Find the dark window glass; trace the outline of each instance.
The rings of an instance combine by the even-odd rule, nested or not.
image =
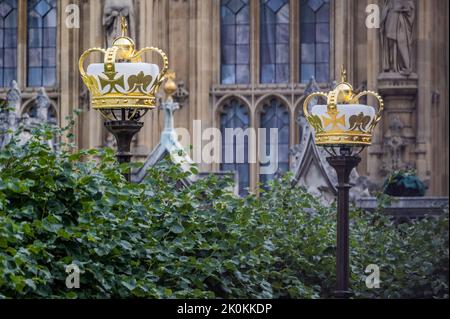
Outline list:
[[[261,59],[260,66],[260,83],[285,83],[289,82],[290,73],[289,71],[290,59],[289,40],[290,36],[289,25],[289,14],[290,16],[289,0],[260,0],[261,5],[260,30],[261,34],[260,45],[260,55]]]
[[[221,84],[248,84],[250,81],[250,34],[249,11],[249,0],[221,0]]]
[[[239,194],[244,195],[248,193],[248,190],[250,178],[250,170],[248,154],[249,146],[249,142],[248,135],[243,138],[238,138],[234,134],[232,142],[229,146],[226,142],[231,142],[231,140],[226,140],[226,129],[241,129],[244,131],[249,127],[250,121],[247,107],[237,99],[232,99],[224,104],[220,117],[220,127],[222,135],[222,157],[221,170],[226,171],[237,171],[239,180]],[[226,159],[226,153],[233,151],[233,159],[231,164]],[[238,163],[242,155],[243,157],[243,163]]]
[[[330,7],[329,0],[301,0],[300,11],[300,52],[301,50],[300,72],[301,82],[306,83],[313,77],[319,82],[329,82],[330,32]]]
[[[17,60],[17,23],[18,19],[17,14],[17,0],[0,0],[0,87],[5,87],[9,86],[12,80],[16,80]]]
[[[43,86],[50,87],[56,85],[56,50],[57,18],[57,9],[55,0],[28,0],[27,5],[27,12],[28,30],[27,35],[28,39],[27,54],[27,59],[28,75],[27,82],[29,87],[36,87]]]
[[[263,184],[269,180],[274,178],[275,174],[283,173],[289,170],[289,156],[290,134],[290,122],[289,113],[287,107],[281,102],[276,97],[267,101],[267,103],[263,106],[260,117],[260,127],[265,129],[265,151],[266,155],[277,156],[277,160],[275,162],[260,164],[260,168],[268,167],[269,165],[273,165],[275,173],[271,174],[260,174],[260,182]],[[272,145],[274,152],[271,152],[271,136],[270,128],[277,129],[278,134],[277,145]]]

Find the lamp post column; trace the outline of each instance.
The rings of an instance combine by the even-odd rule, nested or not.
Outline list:
[[[360,156],[351,156],[348,148],[342,148],[340,156],[332,156],[327,158],[328,163],[336,170],[338,181],[337,190],[338,188],[337,217],[337,241],[336,264],[336,274],[337,282],[335,294],[336,298],[349,298],[352,294],[349,288],[349,277],[350,273],[349,264],[349,191],[351,187],[349,180],[351,171],[358,165],[361,160]]]
[[[118,121],[106,121],[104,124],[108,131],[114,135],[116,139],[117,143],[117,159],[119,163],[130,163],[132,155],[131,150],[131,143],[132,139],[137,132],[143,127],[143,123],[141,122],[126,120]],[[129,171],[123,174],[127,181],[131,181],[131,176]]]

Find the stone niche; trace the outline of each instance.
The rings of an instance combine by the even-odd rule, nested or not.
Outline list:
[[[415,168],[416,120],[416,106],[418,87],[418,78],[416,74],[412,73],[408,76],[404,76],[397,73],[381,73],[378,79],[378,88],[379,92],[383,98],[385,105],[384,114],[381,127],[382,141],[380,158],[382,165],[379,166],[379,173],[381,177],[385,177],[391,172],[395,170],[411,168]]]

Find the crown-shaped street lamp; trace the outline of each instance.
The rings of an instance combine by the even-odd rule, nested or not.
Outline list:
[[[371,144],[373,131],[380,120],[384,106],[382,98],[376,93],[371,91],[366,91],[356,94],[350,84],[346,82],[346,72],[342,66],[341,71],[341,81],[330,93],[315,92],[306,97],[303,107],[305,117],[314,129],[316,145],[324,147],[331,156],[326,158],[328,162],[336,171],[338,180],[337,225],[337,254],[336,258],[337,284],[335,296],[339,298],[349,298],[352,294],[349,288],[349,278],[350,274],[349,261],[349,191],[351,187],[349,180],[351,171],[362,161],[358,154],[367,146]],[[370,96],[374,97],[378,105],[377,109],[368,105],[360,104],[360,98]],[[320,99],[325,100],[327,104],[316,104]],[[309,109],[311,103],[316,103],[310,110]]]
[[[113,41],[112,47],[106,49],[98,48],[90,48],[82,54],[79,60],[79,68],[82,79],[92,96],[91,104],[93,109],[98,110],[105,119],[104,126],[116,137],[118,150],[117,155],[119,163],[129,162],[132,156],[130,149],[132,137],[143,127],[142,117],[156,105],[156,94],[167,74],[169,65],[167,55],[160,49],[153,47],[146,47],[137,51],[134,41],[127,36],[127,27],[126,18],[122,16],[122,34]],[[157,64],[142,63],[142,55],[146,52],[157,52],[161,57],[163,62],[161,70]],[[84,62],[89,55],[95,52],[104,53],[104,63],[91,63],[86,70],[84,68]],[[129,181],[130,177],[128,172],[125,176]]]

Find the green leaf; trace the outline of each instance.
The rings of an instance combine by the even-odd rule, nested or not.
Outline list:
[[[180,224],[175,224],[170,227],[170,231],[176,234],[180,234],[184,232],[184,227]]]

